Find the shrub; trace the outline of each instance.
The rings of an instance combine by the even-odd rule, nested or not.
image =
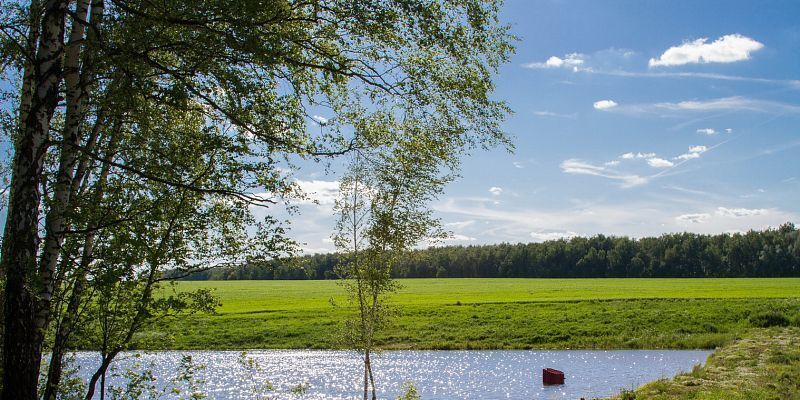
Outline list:
[[[410,381],[408,381],[403,384],[403,394],[396,399],[399,400],[420,400],[421,398],[416,387],[414,383]]]
[[[632,390],[627,389],[623,389],[620,393],[619,398],[622,400],[634,400],[636,399],[636,395],[634,391]]]

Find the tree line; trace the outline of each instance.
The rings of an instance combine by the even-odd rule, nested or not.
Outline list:
[[[599,235],[530,243],[435,247],[413,251],[402,257],[393,267],[392,275],[396,278],[593,278],[614,277],[621,278],[658,277],[692,278],[709,277],[800,277],[800,230],[790,222],[777,228],[741,233],[709,235],[690,233],[673,233],[655,237],[636,238]],[[309,255],[294,259],[247,264],[233,267],[203,271],[186,278],[194,280],[338,279],[335,269],[341,257],[335,253]]]

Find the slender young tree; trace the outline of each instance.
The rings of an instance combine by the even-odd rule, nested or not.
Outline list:
[[[371,358],[376,346],[376,336],[385,327],[393,313],[386,299],[399,287],[391,275],[395,262],[422,240],[433,241],[447,236],[427,205],[441,193],[446,184],[454,178],[460,157],[466,150],[461,142],[435,124],[426,124],[420,121],[408,121],[400,141],[386,143],[370,152],[358,152],[350,165],[349,173],[341,180],[340,190],[341,196],[335,208],[339,215],[334,241],[342,255],[337,273],[341,276],[356,314],[344,323],[345,345],[362,352],[364,361],[363,398],[368,400],[370,391],[373,400],[377,398]]]

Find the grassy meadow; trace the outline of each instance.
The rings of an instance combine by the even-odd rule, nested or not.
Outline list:
[[[736,338],[753,326],[800,323],[800,278],[746,278],[742,279],[422,279],[400,280],[402,287],[390,300],[400,310],[392,325],[377,337],[383,348],[445,349],[546,348],[712,348]],[[347,313],[344,289],[334,281],[204,281],[179,283],[178,290],[190,290],[203,287],[212,287],[222,303],[217,315],[199,315],[167,321],[140,335],[136,344],[137,348],[157,349],[328,348],[336,348],[340,323]]]

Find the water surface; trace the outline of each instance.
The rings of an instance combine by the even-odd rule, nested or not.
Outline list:
[[[414,381],[423,399],[459,400],[464,399],[578,399],[613,395],[623,388],[634,388],[646,382],[675,375],[705,361],[710,351],[658,350],[610,350],[606,351],[568,350],[551,351],[531,350],[467,350],[463,351],[387,351],[379,354],[373,361],[379,399],[393,399],[400,395],[404,381]],[[253,394],[268,380],[274,388],[272,399],[356,399],[362,386],[363,371],[358,353],[345,351],[305,350],[255,350],[247,353],[259,366],[259,370],[247,369],[240,361],[240,351],[171,351],[142,353],[137,357],[132,353],[123,353],[115,366],[118,372],[133,366],[151,369],[162,386],[173,377],[183,355],[191,355],[195,363],[205,365],[206,369],[197,373],[197,378],[205,380],[203,391],[209,398],[223,400],[264,398]],[[541,371],[545,366],[565,371],[566,385],[542,386]],[[91,373],[86,369],[97,363],[97,353],[83,352],[75,355],[83,376],[88,377]],[[306,394],[299,397],[290,393],[291,388],[299,384],[307,385]],[[110,379],[110,384],[121,385],[119,377]]]

